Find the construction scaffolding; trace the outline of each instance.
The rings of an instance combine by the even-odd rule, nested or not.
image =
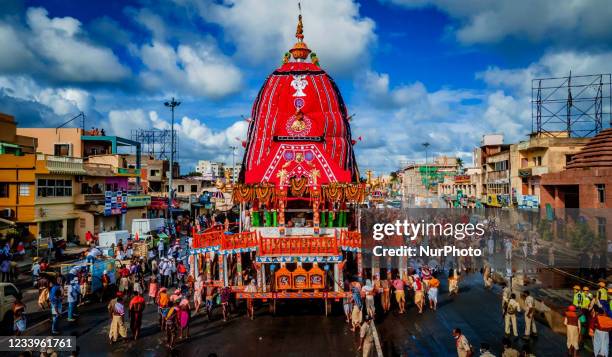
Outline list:
[[[174,130],[174,146],[172,143],[172,134],[170,129],[161,130],[159,129],[133,129],[131,132],[131,139],[140,143],[142,148],[142,153],[146,154],[155,159],[162,160],[169,160],[171,151],[174,151],[174,161],[178,161],[178,136],[176,130]]]
[[[604,120],[608,121],[606,125],[610,126],[612,122],[611,110],[612,104],[612,85],[611,74],[598,74],[574,76],[570,72],[569,76],[565,77],[532,79],[532,132],[557,137],[565,136],[572,137],[588,137],[593,136],[603,129]]]

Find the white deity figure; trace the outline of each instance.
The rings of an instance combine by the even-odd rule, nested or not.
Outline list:
[[[305,81],[305,75],[294,75],[292,80],[291,85],[296,91],[293,95],[295,97],[303,97],[307,95],[303,92],[308,83],[306,79]]]

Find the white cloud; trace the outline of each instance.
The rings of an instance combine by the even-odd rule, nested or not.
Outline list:
[[[556,0],[500,0],[496,1],[468,0],[459,1],[451,0],[391,0],[393,3],[411,8],[418,8],[428,6],[434,6],[450,16],[459,20],[460,24],[456,34],[458,39],[464,43],[493,43],[508,37],[526,38],[536,41],[547,39],[556,42],[590,42],[594,40],[612,40],[612,29],[608,24],[612,14],[612,7],[608,0],[569,0],[560,2]]]
[[[144,86],[150,89],[169,91],[177,90],[186,94],[219,98],[235,92],[241,88],[242,82],[242,75],[238,67],[233,64],[231,60],[222,54],[213,42],[211,40],[192,44],[180,44],[176,50],[166,43],[155,41],[151,44],[143,45],[140,51],[140,56],[147,69],[140,74]]]
[[[296,3],[291,1],[263,0],[227,0],[222,3],[212,1],[200,2],[193,2],[203,19],[221,26],[228,39],[236,45],[238,56],[249,62],[258,64],[265,63],[278,63],[286,51],[290,49],[295,41],[294,37],[298,13]],[[311,50],[316,52],[324,68],[335,74],[346,73],[367,61],[369,47],[376,41],[375,22],[359,15],[359,5],[351,0],[310,0],[302,3],[305,40]]]
[[[59,88],[43,87],[29,77],[23,76],[2,76],[0,79],[0,90],[4,91],[5,95],[17,99],[40,103],[48,107],[58,116],[62,116],[75,115],[79,112],[87,112],[93,110],[95,99],[90,93],[84,90],[72,87],[63,87]]]
[[[392,86],[389,74],[368,71],[358,78],[356,87],[363,89],[351,110],[357,113],[351,124],[354,137],[362,136],[363,140],[354,147],[361,170],[372,169],[378,172],[386,172],[397,169],[401,162],[424,159],[425,153],[421,144],[426,141],[432,144],[429,151],[430,157],[434,155],[470,151],[472,144],[478,141],[480,135],[488,130],[487,122],[481,121],[486,95],[469,90],[442,89],[430,92],[422,82]],[[474,100],[470,105],[465,103],[467,99]]]
[[[231,151],[228,146],[238,146],[240,150],[236,151],[236,161],[240,161],[242,148],[238,139],[243,140],[246,136],[248,123],[242,120],[234,122],[226,128],[216,129],[211,128],[199,119],[185,116],[175,122],[175,129],[179,138],[179,146],[178,153],[183,163],[188,166],[200,159],[208,159],[223,160],[231,163]],[[170,129],[169,121],[162,119],[156,111],[146,111],[142,109],[132,109],[128,110],[113,110],[109,112],[108,117],[109,133],[120,136],[129,137],[132,129],[150,128],[163,129]],[[184,172],[191,171],[189,167],[181,169]]]
[[[78,20],[72,17],[50,18],[47,11],[43,8],[29,8],[26,13],[26,26],[6,21],[0,23],[0,69],[8,73],[21,73],[36,74],[46,78],[76,83],[91,82],[117,82],[129,76],[130,70],[122,64],[110,49],[90,43]]]
[[[31,56],[38,58],[37,67],[47,75],[53,78],[73,82],[116,82],[128,76],[130,71],[118,61],[119,60],[111,50],[88,42],[79,21],[71,17],[55,18],[48,17],[47,9],[39,8],[29,8],[26,13],[26,21],[29,28],[21,33],[19,40],[27,43]],[[29,68],[22,68],[26,72]]]

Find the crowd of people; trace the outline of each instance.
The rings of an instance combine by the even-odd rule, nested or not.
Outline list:
[[[214,286],[205,273],[195,274],[188,258],[188,234],[193,228],[201,231],[213,225],[222,225],[225,231],[230,231],[228,216],[199,216],[192,222],[184,222],[173,232],[168,231],[169,239],[158,239],[145,257],[136,254],[132,239],[112,246],[110,252],[103,252],[93,244],[85,255],[85,262],[92,264],[108,255],[115,258],[117,264],[112,271],[104,271],[100,277],[101,291],[96,297],[108,303],[109,327],[108,339],[111,344],[124,339],[136,339],[140,338],[144,311],[149,304],[156,308],[159,328],[170,348],[190,337],[190,325],[194,316],[202,311],[211,321],[213,308],[220,307],[224,321],[229,319],[235,307],[230,286]],[[438,296],[443,292],[453,297],[459,295],[461,282],[465,275],[477,271],[480,265],[485,287],[489,288],[493,285],[491,267],[485,258],[462,257],[431,262],[414,259],[408,261],[408,266],[401,269],[385,269],[383,276],[373,273],[369,279],[352,279],[344,282],[345,297],[343,303],[346,320],[351,330],[359,334],[359,348],[365,357],[373,354],[377,336],[374,322],[378,315],[387,314],[394,308],[401,316],[413,305],[418,316],[427,312],[435,313],[438,307]],[[64,308],[67,323],[78,320],[80,306],[90,297],[96,277],[88,266],[74,266],[58,275],[47,274],[48,264],[47,259],[33,260],[31,272],[34,283],[39,290],[39,306],[51,314],[51,333],[59,334],[59,323],[64,317]],[[586,287],[576,287],[573,306],[568,307],[564,321],[567,327],[567,345],[571,355],[576,355],[588,339],[592,338],[594,347],[599,355],[607,357],[608,333],[612,327],[606,319],[612,317],[612,290],[602,282],[594,294]],[[535,324],[536,302],[529,291],[517,292],[504,285],[501,306],[504,324],[503,357],[529,356],[529,345],[525,344],[521,352],[514,348],[519,332],[518,323],[525,321],[523,339],[529,339],[538,333]],[[513,250],[522,249],[510,239],[494,239],[491,233],[469,244],[480,245],[489,257],[501,251],[511,261]],[[459,356],[473,356],[477,351],[458,327],[452,331]],[[15,334],[24,333],[26,324],[25,305],[18,299],[14,304]],[[257,283],[246,267],[244,278],[246,292],[258,292]],[[246,315],[253,320],[255,311],[253,301],[246,299]],[[489,344],[481,343],[480,356],[493,357]],[[431,237],[427,243],[437,247],[445,243],[440,237]],[[498,230],[496,219],[487,219],[490,231]],[[429,217],[435,222],[446,222],[447,218],[440,216]],[[454,217],[465,222],[470,217]],[[444,291],[440,279],[447,280]],[[516,318],[522,313],[524,318],[520,321]],[[185,235],[178,239],[181,230]]]
[[[584,348],[584,344],[591,337],[594,355],[607,357],[609,353],[609,334],[612,330],[612,284],[606,287],[605,281],[599,281],[595,294],[591,293],[589,287],[576,285],[573,288],[573,298],[572,305],[568,306],[564,319],[564,323],[566,327],[567,347],[571,356],[577,356],[579,350]]]

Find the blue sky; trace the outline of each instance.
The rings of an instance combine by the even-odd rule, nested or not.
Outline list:
[[[462,156],[469,163],[471,151],[485,133],[502,132],[509,143],[526,137],[531,127],[530,86],[533,77],[612,72],[612,27],[608,26],[612,11],[608,1],[502,0],[495,1],[455,0],[302,0],[306,43],[317,53],[323,67],[338,82],[351,113],[357,114],[352,121],[352,133],[363,138],[355,147],[361,170],[372,169],[380,173],[397,169],[400,162],[424,158],[421,142],[431,142],[430,153]],[[189,172],[198,159],[231,160],[229,146],[240,144],[248,126],[241,116],[249,116],[253,99],[267,75],[277,67],[284,52],[293,45],[298,1],[262,0],[86,1],[27,1],[3,0],[0,13],[0,111],[15,115],[21,126],[56,126],[82,110],[88,116],[87,126],[105,127],[107,132],[127,137],[134,128],[169,128],[169,113],[162,103],[173,95],[183,102],[177,112],[182,172]]]

